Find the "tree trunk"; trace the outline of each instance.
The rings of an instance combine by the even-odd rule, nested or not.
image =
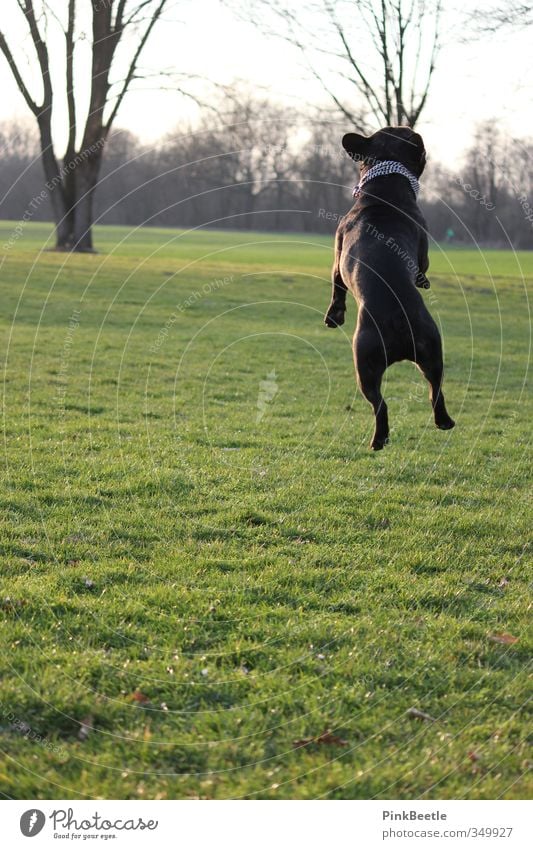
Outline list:
[[[56,229],[55,231],[56,239],[56,250],[66,251],[72,249],[74,236],[73,221],[73,216],[71,212],[68,212],[58,219],[54,209]]]
[[[45,169],[55,225],[56,241],[56,249],[62,251],[85,252],[93,252],[92,228],[93,222],[93,202],[101,165],[101,155],[77,162],[75,157],[64,161],[64,175],[58,173],[51,177],[49,170]]]
[[[90,252],[94,251],[92,236],[94,195],[98,181],[101,157],[85,160],[78,165],[74,171],[76,191],[74,236],[72,250],[80,252]]]
[[[56,249],[62,250],[69,249],[71,245],[74,231],[72,206],[67,203],[64,188],[64,179],[55,156],[53,148],[51,129],[51,109],[41,111],[38,120],[42,157],[42,161],[46,182],[46,189],[49,193],[56,229]]]
[[[64,209],[63,214],[61,219],[56,219],[56,248],[59,250],[72,250],[75,239],[75,217],[76,195],[76,183],[75,166],[72,165],[73,157],[73,153],[66,155],[63,161],[62,194]]]

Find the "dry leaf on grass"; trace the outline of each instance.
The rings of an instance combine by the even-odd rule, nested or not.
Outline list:
[[[509,585],[509,579],[505,577],[503,577],[498,585],[499,590],[500,589],[504,589],[507,586]]]
[[[313,744],[348,746],[348,741],[343,739],[338,736],[333,734],[329,731],[324,731],[322,734],[311,738],[304,738],[299,740],[293,741],[293,747],[296,748],[304,747]]]
[[[407,710],[407,715],[411,718],[417,719],[423,721],[434,722],[438,721],[434,717],[414,707]]]
[[[497,633],[488,636],[490,641],[502,644],[509,645],[513,644],[517,642],[519,638],[512,635],[508,633]]]
[[[131,697],[134,701],[141,705],[145,705],[150,703],[150,698],[143,693],[139,690],[135,690]]]
[[[480,755],[474,751],[470,751],[468,754],[468,759],[471,761],[472,765],[471,771],[473,775],[484,774],[486,771],[486,767],[484,766]]]

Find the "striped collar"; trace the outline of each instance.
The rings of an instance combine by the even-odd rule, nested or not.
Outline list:
[[[405,166],[398,162],[394,161],[381,161],[369,169],[360,181],[354,188],[352,194],[354,198],[358,197],[364,185],[374,178],[380,176],[392,174],[400,174],[408,179],[416,199],[419,192],[419,181]]]

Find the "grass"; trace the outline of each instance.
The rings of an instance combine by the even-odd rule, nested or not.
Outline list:
[[[367,449],[372,430],[371,410],[355,390],[349,335],[356,318],[352,303],[344,329],[328,332],[321,323],[329,297],[330,238],[312,236],[99,229],[97,256],[71,256],[42,251],[51,229],[31,224],[5,254],[0,274],[3,304],[5,479],[1,496],[1,590],[0,791],[14,798],[523,798],[529,794],[526,702],[528,665],[526,544],[529,530],[527,449],[530,420],[525,400],[530,327],[525,286],[533,279],[533,255],[433,248],[428,300],[445,336],[447,406],[459,425],[449,434],[434,430],[424,382],[408,363],[389,370],[385,390],[393,429],[390,447],[375,455]],[[15,225],[1,222],[0,245],[8,241]],[[409,716],[411,707],[427,713],[434,721]]]

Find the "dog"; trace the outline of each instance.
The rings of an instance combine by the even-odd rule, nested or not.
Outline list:
[[[341,220],[336,231],[334,263],[332,273],[332,299],[324,320],[328,327],[334,328],[344,324],[348,289],[358,303],[358,317],[353,346],[357,381],[363,395],[372,406],[375,414],[375,429],[370,446],[374,450],[381,450],[390,439],[387,406],[381,393],[381,381],[386,368],[395,362],[406,360],[413,361],[428,381],[436,427],[445,430],[453,428],[455,423],[447,412],[442,388],[443,374],[442,344],[439,331],[418,289],[430,287],[426,274],[429,266],[427,227],[417,203],[418,182],[426,163],[426,153],[422,137],[409,127],[384,127],[369,137],[350,132],[342,138],[342,145],[352,159],[361,164],[359,185],[354,189],[355,204]]]

